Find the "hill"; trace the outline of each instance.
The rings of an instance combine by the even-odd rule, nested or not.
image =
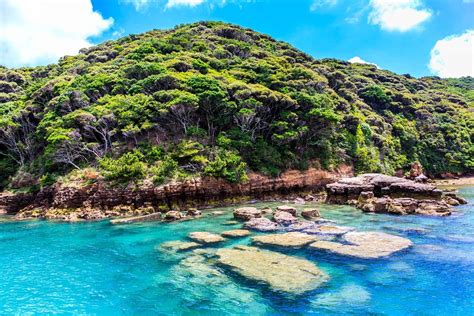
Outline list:
[[[0,68],[0,187],[12,189],[31,188],[77,179],[93,182],[102,177],[114,183],[152,181],[156,184],[201,175],[225,178],[232,182],[246,181],[247,172],[254,171],[274,176],[287,169],[305,169],[310,166],[330,170],[342,164],[352,165],[357,172],[382,172],[392,174],[397,170],[409,168],[410,162],[419,161],[429,173],[434,175],[449,172],[462,173],[474,170],[474,79],[413,78],[409,75],[400,75],[365,64],[355,64],[333,59],[317,60],[283,42],[276,41],[268,36],[238,26],[217,22],[199,22],[164,31],[155,30],[139,35],[132,35],[82,50],[78,55],[62,57],[57,64],[41,67],[13,69]]]

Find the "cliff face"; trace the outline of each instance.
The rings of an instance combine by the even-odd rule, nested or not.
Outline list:
[[[254,173],[249,175],[249,182],[238,184],[230,183],[222,179],[210,178],[202,178],[176,183],[170,183],[159,187],[153,186],[136,188],[128,187],[122,188],[112,187],[102,182],[83,187],[49,187],[34,195],[30,194],[6,195],[0,196],[0,208],[9,213],[16,213],[25,208],[30,210],[35,208],[46,209],[77,209],[81,208],[102,209],[111,209],[118,206],[128,206],[132,208],[139,208],[145,206],[152,207],[156,210],[183,209],[190,207],[200,207],[212,205],[221,205],[252,198],[263,199],[305,191],[322,191],[327,183],[331,183],[344,176],[352,175],[352,170],[346,166],[335,172],[331,172],[311,168],[305,171],[294,170],[285,172],[281,176],[273,178]]]

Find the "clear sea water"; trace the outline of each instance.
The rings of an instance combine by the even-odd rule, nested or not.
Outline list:
[[[173,254],[160,251],[158,246],[164,241],[184,239],[189,232],[198,231],[219,232],[240,226],[223,224],[232,218],[231,208],[224,208],[223,215],[212,215],[207,211],[202,219],[168,224],[152,223],[115,226],[105,222],[67,224],[41,221],[9,222],[0,220],[0,314],[67,314],[122,315],[451,315],[474,315],[474,187],[463,187],[459,192],[470,201],[469,205],[458,207],[455,215],[444,218],[409,216],[367,215],[351,207],[320,205],[323,216],[342,225],[352,226],[360,230],[378,230],[407,237],[415,243],[413,248],[386,259],[368,261],[341,257],[320,252],[298,251],[290,254],[311,260],[331,276],[331,281],[320,289],[298,296],[275,292],[265,286],[236,277],[207,264],[185,260],[187,254]],[[249,238],[224,243],[224,247],[249,243]]]

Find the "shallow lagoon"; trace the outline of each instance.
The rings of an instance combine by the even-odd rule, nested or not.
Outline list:
[[[386,259],[368,261],[305,250],[285,253],[310,259],[331,276],[331,281],[318,290],[299,296],[293,296],[272,291],[264,285],[252,283],[209,265],[188,258],[186,253],[174,254],[157,250],[157,246],[165,241],[183,239],[192,231],[222,232],[242,225],[223,225],[232,218],[231,208],[223,208],[225,214],[213,215],[207,210],[201,219],[168,224],[148,223],[114,226],[106,222],[68,224],[41,221],[11,222],[0,221],[0,314],[49,313],[72,314],[89,314],[236,315],[368,315],[471,315],[474,301],[474,187],[464,187],[459,192],[470,201],[469,205],[458,207],[453,217],[437,218],[409,216],[368,215],[348,206],[320,205],[322,216],[343,225],[352,226],[359,230],[379,230],[409,238],[415,243],[414,247]],[[228,247],[238,244],[249,244],[250,237],[229,241],[220,246]],[[258,206],[274,206],[282,203],[259,203]]]

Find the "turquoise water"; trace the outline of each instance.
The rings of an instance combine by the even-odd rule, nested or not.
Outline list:
[[[322,215],[342,225],[352,226],[360,230],[379,230],[409,238],[415,243],[413,248],[386,259],[369,261],[345,258],[318,252],[300,251],[291,254],[312,260],[331,276],[331,281],[320,289],[300,296],[292,296],[272,291],[263,285],[246,281],[207,264],[185,259],[187,255],[161,252],[157,246],[164,241],[183,239],[191,231],[219,232],[240,226],[223,224],[232,217],[230,207],[221,215],[212,215],[207,211],[202,219],[168,224],[153,223],[113,226],[106,222],[69,224],[40,221],[16,222],[0,222],[0,314],[47,314],[157,315],[473,315],[474,295],[474,186],[460,189],[461,194],[470,200],[470,205],[458,207],[455,215],[445,218],[405,216],[368,215],[349,207],[321,205]],[[228,247],[239,243],[248,244],[250,239],[245,238],[222,245]]]

